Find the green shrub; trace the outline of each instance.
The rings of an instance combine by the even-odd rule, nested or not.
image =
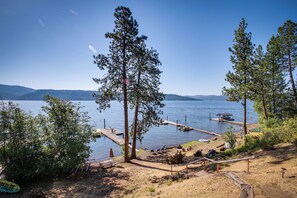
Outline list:
[[[223,135],[223,137],[226,142],[229,143],[231,149],[234,149],[236,144],[236,137],[234,133],[234,129],[231,125],[230,128],[229,126],[227,130]]]
[[[6,179],[21,182],[25,182],[43,176],[55,176],[63,173],[67,173],[72,169],[77,167],[83,163],[88,157],[90,153],[90,149],[88,145],[91,139],[91,126],[87,123],[89,118],[86,113],[79,112],[80,106],[74,104],[68,101],[61,101],[55,98],[47,97],[46,101],[49,105],[42,108],[45,114],[36,116],[26,113],[18,107],[12,103],[0,102],[0,164],[4,169],[4,174]]]
[[[269,131],[265,131],[261,138],[260,143],[260,147],[265,150],[269,150],[273,149],[275,144],[277,144],[281,142],[280,134],[276,131],[272,130],[267,130]]]

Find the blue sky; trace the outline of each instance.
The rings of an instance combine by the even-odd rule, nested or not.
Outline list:
[[[0,0],[0,84],[20,85],[39,89],[43,88],[62,89],[77,89],[90,90],[97,89],[97,85],[92,81],[92,77],[98,77],[102,74],[93,62],[93,52],[106,54],[108,50],[109,40],[105,39],[104,34],[112,30],[114,23],[113,13],[115,8],[121,5],[129,7],[138,23],[140,33],[148,36],[147,45],[157,50],[162,64],[160,68],[163,72],[161,80],[162,84],[161,89],[166,93],[174,93],[183,95],[208,94],[220,95],[222,87],[228,84],[224,81],[226,72],[231,69],[229,46],[231,48],[234,35],[234,31],[238,26],[240,19],[244,17],[248,23],[248,30],[252,32],[252,40],[254,44],[265,46],[272,35],[277,33],[277,28],[283,24],[287,19],[297,21],[297,0],[262,1],[180,0],[96,0],[92,1],[42,0]]]

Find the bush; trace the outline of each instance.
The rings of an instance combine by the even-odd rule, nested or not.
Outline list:
[[[223,137],[226,142],[229,143],[231,149],[234,149],[236,144],[236,137],[234,133],[234,129],[231,125],[230,128],[229,126],[227,130],[223,135]]]
[[[91,137],[91,126],[87,123],[89,118],[86,113],[82,113],[79,111],[81,107],[68,101],[61,101],[55,98],[47,96],[46,101],[49,106],[42,107],[45,115],[39,115],[35,117],[30,114],[28,114],[12,103],[0,102],[0,163],[3,168],[6,179],[24,182],[43,176],[55,176],[63,173],[67,173],[72,169],[82,164],[88,157],[90,153],[90,149],[88,145]]]
[[[260,147],[265,150],[269,150],[273,149],[275,144],[277,144],[281,142],[280,134],[273,130],[267,130],[269,131],[265,131],[262,137],[261,136]]]
[[[47,118],[50,124],[44,128],[48,133],[46,144],[49,149],[48,153],[53,161],[52,161],[55,174],[56,173],[66,173],[80,165],[84,163],[89,156],[91,151],[89,145],[90,140],[92,133],[92,129],[88,122],[89,118],[85,112],[80,112],[80,106],[76,105],[69,101],[64,101],[48,96],[47,95],[46,100],[49,106],[42,107],[43,111],[47,114]]]

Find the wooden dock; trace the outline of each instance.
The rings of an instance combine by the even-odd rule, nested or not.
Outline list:
[[[192,130],[203,133],[211,135],[220,136],[221,136],[221,135],[215,132],[213,132],[201,129],[195,128],[182,124],[166,120],[163,120],[162,124],[167,125],[167,124],[172,125],[178,127],[188,127]]]
[[[106,136],[108,138],[117,144],[120,145],[120,146],[125,144],[125,143],[124,139],[120,137],[115,133],[112,131],[117,131],[121,132],[119,130],[115,129],[107,128],[109,129],[97,129],[97,132],[102,133],[102,135]],[[123,134],[122,132],[121,134]]]
[[[217,118],[210,118],[210,120],[215,121],[221,122],[225,122],[235,125],[243,126],[243,123],[241,122],[235,121],[231,121],[223,119]]]
[[[110,128],[107,129],[96,129],[98,130],[94,133],[100,133],[108,138],[117,144],[121,146],[124,145],[125,145],[125,140],[117,135],[123,135],[123,132],[119,131],[121,130]],[[129,144],[129,148],[132,148],[132,146],[133,145]],[[137,148],[136,151],[139,151]]]

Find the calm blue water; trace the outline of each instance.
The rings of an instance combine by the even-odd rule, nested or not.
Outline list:
[[[243,109],[241,104],[225,101],[217,101],[205,100],[203,101],[165,101],[166,106],[164,108],[162,118],[164,119],[168,119],[175,122],[177,120],[181,123],[185,123],[185,114],[187,117],[187,123],[189,126],[219,133],[224,133],[230,124],[226,123],[221,123],[209,120],[210,112],[213,118],[218,113],[227,112],[232,113],[235,120],[238,121],[243,121]],[[194,131],[184,132],[178,131],[175,126],[166,125],[168,126],[153,127],[144,136],[142,144],[138,143],[138,147],[151,149],[160,148],[165,145],[180,144],[194,140],[213,137],[213,136],[208,135]],[[74,101],[75,103],[79,103],[84,106],[83,111],[88,111],[90,118],[90,124],[97,128],[103,128],[103,120],[106,119],[106,127],[110,127],[117,128],[123,131],[124,127],[123,106],[121,103],[115,102],[111,102],[111,108],[100,113],[97,109],[97,106],[94,101]],[[100,160],[109,158],[109,149],[112,148],[115,155],[121,155],[121,148],[106,137],[96,138],[96,140],[90,144],[93,151],[90,157]],[[47,104],[42,101],[13,101],[26,111],[30,111],[35,115],[41,112],[41,107]],[[252,107],[252,103],[248,103],[247,115],[248,123],[256,123],[258,118]],[[132,111],[129,115],[130,124],[133,117]],[[235,130],[239,130],[239,126],[234,126]]]

